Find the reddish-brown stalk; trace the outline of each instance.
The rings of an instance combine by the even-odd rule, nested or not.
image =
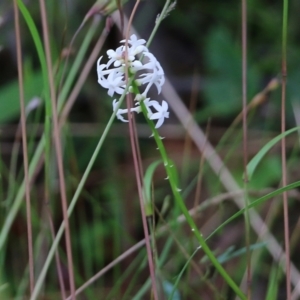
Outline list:
[[[66,299],[66,291],[63,276],[62,265],[60,262],[59,253],[57,249],[55,252],[55,257],[57,270],[58,280],[59,282],[62,299]],[[46,214],[48,215],[48,219],[50,228],[51,234],[53,241],[55,238],[55,230],[52,217],[51,212],[48,206],[46,204]]]
[[[63,165],[62,153],[60,139],[60,135],[58,123],[58,118],[56,98],[55,88],[53,74],[51,56],[50,47],[47,18],[46,9],[45,5],[44,0],[40,0],[40,7],[42,24],[43,32],[43,37],[45,49],[47,65],[49,77],[50,96],[51,100],[52,111],[52,115],[54,134],[54,141],[56,153],[57,162],[59,177],[59,182],[61,198],[62,205],[63,217],[65,224],[65,233],[68,267],[70,288],[71,292],[71,298],[72,300],[76,299],[75,292],[75,285],[73,267],[71,240],[70,228],[67,210],[67,201],[65,181]]]
[[[103,31],[88,59],[83,68],[76,83],[75,84],[73,89],[70,95],[66,101],[66,103],[60,115],[60,119],[59,124],[60,128],[62,127],[65,122],[70,112],[85,81],[90,72],[91,68],[93,67],[101,49],[105,41],[108,34],[108,30],[103,30]]]
[[[24,94],[23,69],[22,66],[21,41],[20,29],[18,9],[17,2],[18,1],[14,0],[14,7],[15,27],[16,37],[17,59],[18,70],[19,88],[19,92],[21,116],[22,142],[23,148],[24,170],[25,193],[26,203],[27,229],[29,265],[30,283],[30,291],[32,295],[34,287],[34,272],[33,249],[32,245],[33,241],[32,235],[31,216],[30,186],[29,176],[28,169],[28,157],[27,144],[26,121]]]
[[[156,284],[155,269],[153,257],[152,253],[146,216],[144,205],[143,186],[142,181],[143,175],[141,159],[136,129],[135,121],[134,117],[130,112],[130,107],[132,107],[132,100],[129,94],[126,98],[127,102],[129,125],[130,139],[132,151],[138,190],[142,220],[145,238],[148,261],[150,273],[152,284],[152,288],[154,299],[156,300],[160,299],[158,297]],[[126,67],[125,74],[126,86],[129,82],[128,69],[128,42],[131,25],[138,6],[141,0],[137,0],[133,9],[130,17],[128,22],[127,29],[125,37],[125,65]]]

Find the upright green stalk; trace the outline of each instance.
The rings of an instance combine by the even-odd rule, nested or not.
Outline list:
[[[177,204],[181,210],[185,217],[191,229],[203,250],[208,257],[211,262],[220,274],[241,300],[246,300],[247,298],[221,265],[216,258],[205,241],[205,239],[199,231],[193,219],[190,215],[181,196],[179,188],[176,181],[177,180],[175,171],[175,167],[168,158],[167,153],[160,137],[157,130],[155,129],[154,124],[147,116],[147,109],[143,103],[141,103],[143,113],[153,133],[154,138],[161,156],[163,160],[165,168],[172,191],[174,197]]]
[[[178,206],[184,215],[191,229],[199,243],[201,247],[210,260],[211,262],[220,274],[232,289],[233,289],[237,296],[244,300],[248,299],[247,298],[228,274],[225,270],[220,264],[217,259],[212,252],[206,242],[205,239],[199,231],[193,219],[190,215],[182,197],[178,185],[176,172],[175,167],[170,159],[168,158],[166,150],[156,128],[155,127],[153,121],[149,119],[148,115],[148,111],[142,99],[141,104],[142,111],[149,126],[150,127],[158,149],[162,158],[164,165],[172,191],[173,195]],[[140,94],[138,87],[133,79],[132,82],[132,92],[137,95]]]

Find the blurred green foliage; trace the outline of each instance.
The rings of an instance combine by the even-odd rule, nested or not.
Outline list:
[[[224,2],[219,0],[204,1],[195,0],[191,1],[178,1],[177,7],[163,23],[154,41],[158,44],[155,51],[164,58],[161,62],[162,67],[169,70],[168,76],[178,75],[182,83],[186,77],[190,84],[196,68],[201,80],[198,96],[199,102],[194,116],[201,124],[212,118],[226,127],[241,110],[241,71],[241,36],[240,3],[232,0]],[[74,255],[79,275],[78,286],[109,261],[118,256],[132,241],[140,239],[142,230],[137,201],[130,148],[127,134],[117,133],[117,137],[107,141],[107,145],[98,158],[93,172],[87,183],[77,210],[71,220],[76,235],[73,239]],[[264,88],[270,79],[279,75],[281,71],[281,38],[282,2],[248,0],[248,101]],[[66,173],[69,197],[71,197],[85,167],[102,132],[98,127],[98,123],[104,124],[111,113],[111,104],[106,95],[97,84],[96,68],[93,68],[75,104],[70,117],[71,123],[83,122],[96,123],[91,126],[93,136],[80,136],[64,139]],[[19,115],[19,96],[16,69],[15,50],[11,1],[5,0],[0,2],[0,11],[5,20],[0,29],[5,34],[0,34],[0,44],[5,50],[6,54],[0,50],[0,64],[2,68],[0,91],[0,125],[18,121]],[[83,1],[75,0],[66,2],[62,1],[47,1],[51,36],[51,48],[54,61],[58,62],[63,49],[68,46],[73,35],[93,5],[94,1]],[[299,54],[300,32],[298,21],[300,10],[300,2],[295,1],[291,6],[289,21],[287,119],[289,125],[294,126],[294,120],[292,102],[299,102],[300,88],[300,58]],[[33,63],[25,68],[25,101],[29,101],[35,96],[42,96],[42,78],[35,48],[25,26],[22,30],[22,41],[24,61]],[[280,121],[280,89],[269,96],[267,107],[259,108],[250,119],[250,126],[261,129],[278,130]],[[276,184],[281,177],[280,158],[277,153],[266,157],[259,166],[249,186],[252,189],[262,189]],[[155,18],[165,1],[143,1],[134,21],[134,25],[143,38],[147,38],[147,31],[153,28]],[[220,187],[217,176],[209,170],[204,173],[204,193],[214,195]],[[181,269],[181,261],[186,260],[181,253],[176,253],[176,259],[169,255],[166,269],[171,280]],[[232,173],[242,185],[242,162],[236,159],[235,147],[240,141],[240,135],[237,141],[225,143],[224,148],[229,144],[235,164]],[[143,157],[158,158],[151,142],[142,140],[141,145]],[[28,1],[27,6],[40,30],[39,6],[37,1]],[[87,31],[84,27],[77,37],[71,51],[70,66]],[[118,45],[119,33],[114,28],[99,56],[108,48]],[[155,186],[156,202],[161,201],[169,193],[160,182]],[[14,277],[14,282],[20,281],[19,262],[14,262],[9,276]],[[116,268],[109,285],[113,286],[122,271]],[[184,232],[179,238],[187,238],[188,250],[195,249],[192,242]],[[24,231],[13,230],[11,238],[17,240],[20,233],[25,236]],[[128,14],[135,1],[129,1],[124,9]],[[198,173],[198,155],[197,163],[193,163],[192,175]],[[185,101],[189,101],[191,85],[188,85],[188,96],[182,92]],[[40,195],[36,191],[33,197],[34,203],[38,203]],[[17,225],[24,225],[24,217],[20,217]],[[133,270],[136,276],[140,276],[140,270]],[[21,256],[26,257],[25,251],[23,247]],[[59,224],[60,218],[56,216],[55,222]],[[18,249],[9,255],[13,258]],[[176,87],[181,94],[181,84]],[[5,176],[3,186],[9,180]],[[159,180],[164,177],[155,173]],[[57,197],[55,188],[52,197]],[[57,202],[53,207],[58,210]],[[43,122],[41,113],[39,122]],[[36,189],[43,189],[37,184]],[[53,290],[58,287],[53,283]],[[6,59],[9,63],[3,64]]]

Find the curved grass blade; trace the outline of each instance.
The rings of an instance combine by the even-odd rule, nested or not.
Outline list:
[[[284,187],[278,189],[254,201],[246,208],[244,208],[240,210],[229,218],[214,230],[206,239],[207,240],[212,237],[212,236],[218,232],[226,225],[244,213],[246,209],[250,209],[255,207],[258,205],[263,203],[271,198],[272,198],[286,191],[294,189],[300,186],[300,181],[297,181],[297,182],[290,184]]]
[[[267,143],[252,159],[248,164],[247,167],[247,172],[248,178],[250,181],[252,177],[255,171],[255,170],[259,163],[270,149],[283,138],[292,133],[300,129],[300,127],[295,127],[277,136]]]
[[[145,210],[146,215],[147,217],[153,215],[153,210],[151,202],[152,197],[151,193],[152,187],[152,181],[154,173],[156,169],[162,162],[162,160],[158,160],[150,164],[146,171],[144,178],[144,187],[143,185],[144,190]]]

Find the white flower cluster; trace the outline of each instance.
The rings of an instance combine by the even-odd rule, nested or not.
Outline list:
[[[130,112],[135,112],[140,113],[142,110],[140,105],[142,100],[147,110],[149,119],[153,120],[157,120],[156,128],[160,127],[163,123],[165,118],[169,118],[168,106],[167,102],[163,100],[161,104],[158,101],[147,98],[147,94],[151,86],[155,85],[159,95],[161,88],[165,81],[163,69],[153,54],[149,52],[148,48],[144,45],[146,41],[142,39],[137,39],[136,35],[133,34],[128,41],[127,54],[128,73],[130,77],[138,76],[133,80],[137,86],[145,86],[143,93],[135,95],[135,107],[130,108]],[[126,86],[125,71],[126,73],[125,58],[125,46],[123,45],[114,50],[108,50],[107,53],[109,60],[106,64],[101,64],[102,55],[97,62],[98,83],[103,87],[108,89],[108,95],[113,97],[114,93],[122,95],[124,93]],[[121,115],[128,114],[128,109],[118,109],[116,114],[117,118],[124,122],[129,122]],[[118,104],[116,98],[113,102],[113,110],[116,111]],[[143,55],[143,60],[147,62],[143,62],[138,59],[137,55]],[[129,86],[129,91],[132,92],[133,88]],[[120,42],[125,44],[125,39]]]

